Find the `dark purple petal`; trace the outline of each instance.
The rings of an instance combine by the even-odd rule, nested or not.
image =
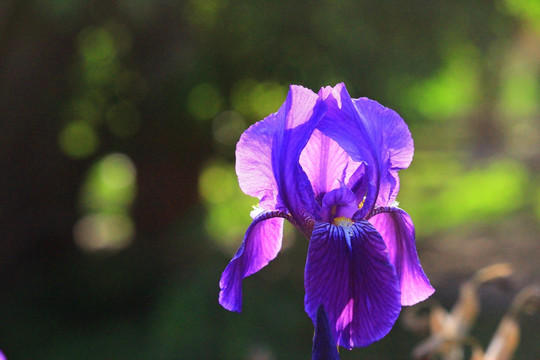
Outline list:
[[[335,340],[329,326],[327,315],[322,305],[321,304],[317,310],[317,318],[315,322],[315,331],[313,341],[312,360],[339,360],[339,354]]]
[[[306,173],[312,185],[316,197],[320,201],[324,194],[340,186],[340,181],[347,184],[349,180],[361,163],[353,162],[349,155],[333,140],[316,129],[312,134],[306,146],[303,150],[300,157],[300,163],[303,169]]]
[[[366,346],[380,339],[389,332],[398,316],[401,308],[399,284],[393,265],[390,263],[386,247],[379,233],[366,220],[346,226],[337,226],[324,223],[317,223],[313,230],[309,246],[305,274],[305,309],[312,320],[316,321],[318,307],[322,305],[326,311],[331,330],[338,344],[348,349],[361,346]]]
[[[325,111],[325,105],[311,90],[298,86],[291,86],[287,99],[276,115],[278,123],[272,150],[272,165],[278,188],[281,201],[291,214],[298,225],[305,229],[307,217],[318,216],[320,207],[316,202],[311,184],[306,174],[299,163],[300,154],[305,147],[315,128]]]
[[[413,151],[413,141],[407,126],[398,114],[374,101],[364,98],[352,100],[343,83],[332,88],[328,87],[321,89],[319,95],[324,99],[327,106],[327,113],[319,123],[317,128],[338,143],[354,161],[366,163],[366,172],[369,182],[365,205],[369,211],[375,204],[382,205],[388,205],[394,201],[399,188],[398,170],[408,167],[412,159]],[[355,184],[349,186],[354,189]]]
[[[410,217],[406,212],[398,208],[392,207],[390,208],[383,208],[384,212],[380,212],[369,220],[381,235],[389,251],[390,259],[396,269],[397,275],[400,280],[401,294],[401,301],[402,305],[412,305],[424,300],[431,295],[435,291],[432,287],[421,266],[417,253],[415,245],[415,231],[414,226]]]
[[[355,195],[357,200],[358,204],[365,202],[365,198],[367,195],[369,187],[369,176],[367,173],[367,168],[364,163],[360,163],[360,165],[352,175],[349,179],[347,185]]]
[[[377,102],[366,98],[353,99],[353,101],[360,115],[373,137],[375,146],[377,146],[380,155],[381,177],[377,205],[382,206],[390,205],[395,201],[399,188],[399,183],[398,170],[408,168],[412,160],[414,152],[414,143],[407,125],[399,115],[394,111],[381,105]]]
[[[286,215],[278,211],[270,211],[262,213],[255,218],[247,230],[244,240],[237,252],[224,271],[220,281],[220,286],[219,303],[228,310],[233,311],[240,312],[242,303],[242,280],[246,277],[258,271],[274,259],[281,248],[283,231],[283,217]]]

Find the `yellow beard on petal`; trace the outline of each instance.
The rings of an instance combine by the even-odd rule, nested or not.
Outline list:
[[[346,227],[350,226],[354,223],[353,222],[350,218],[344,217],[337,217],[333,219],[333,224],[337,226]]]

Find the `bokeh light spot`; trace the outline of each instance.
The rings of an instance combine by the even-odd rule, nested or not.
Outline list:
[[[400,190],[398,201],[405,206],[413,219],[417,228],[423,229],[424,235],[463,224],[487,221],[493,221],[522,207],[526,199],[525,195],[528,184],[528,174],[526,169],[518,162],[503,159],[490,162],[481,166],[466,170],[457,159],[456,155],[451,153],[429,153],[418,151],[415,155],[415,161],[409,170],[400,173],[401,184],[414,184],[414,186],[403,186]]]
[[[131,160],[125,154],[111,154],[104,158],[99,168],[101,179],[107,186],[118,189],[128,187],[133,185],[135,180],[135,168]]]
[[[96,131],[87,123],[83,121],[75,121],[66,125],[59,134],[59,146],[66,155],[73,158],[84,158],[90,156],[96,151],[99,141]]]
[[[83,30],[78,37],[79,52],[82,58],[82,64],[84,76],[88,83],[93,84],[105,84],[111,81],[109,79],[115,78],[120,67],[117,57],[119,49],[118,45],[110,31],[103,27],[90,27]]]
[[[504,2],[509,13],[510,13],[518,17],[529,21],[533,28],[540,34],[540,2],[537,0],[505,0]]]
[[[215,140],[225,145],[234,145],[238,140],[240,136],[246,127],[246,123],[242,115],[237,112],[233,111],[226,111],[221,113],[214,119],[213,124],[213,132]]]
[[[98,214],[92,214],[85,216],[78,221],[74,228],[74,239],[77,245],[84,251],[92,252],[106,250],[119,250],[130,245],[134,234],[134,224],[130,217],[123,214],[108,214],[100,213]]]
[[[108,213],[121,212],[125,212],[128,206],[130,206],[136,194],[136,169],[132,161],[125,154],[110,154],[96,163],[91,169],[85,182],[82,189],[81,200],[84,211],[104,212]]]
[[[116,45],[112,36],[106,29],[99,27],[89,27],[80,34],[79,41],[79,51],[86,63],[92,64],[104,62],[110,62],[116,57]]]
[[[229,252],[233,252],[238,245],[238,243],[251,221],[249,214],[253,205],[257,204],[258,200],[244,194],[239,187],[233,165],[220,162],[211,162],[203,170],[199,178],[199,192],[207,209],[208,213],[205,220],[205,227],[210,237],[215,243]]]
[[[191,115],[200,120],[205,120],[210,119],[217,115],[221,111],[223,103],[222,95],[216,87],[210,84],[200,84],[193,88],[189,94],[187,100],[187,108]]]
[[[438,121],[446,120],[450,118],[464,116],[472,110],[478,99],[478,83],[479,79],[478,66],[476,59],[476,51],[471,47],[463,46],[455,49],[449,50],[449,54],[446,59],[447,63],[437,74],[430,78],[413,84],[408,95],[408,101],[415,107],[417,111],[428,119]]]
[[[213,26],[218,16],[220,11],[227,5],[227,2],[223,0],[193,0],[189,2],[188,15],[188,20],[192,23],[199,26],[209,28]]]
[[[235,84],[232,90],[231,99],[234,108],[241,113],[247,116],[253,117],[255,119],[261,119],[272,113],[276,112],[284,102],[287,92],[287,87],[271,81],[259,83],[251,79],[244,79]]]
[[[507,116],[512,118],[533,116],[539,108],[540,90],[537,73],[531,64],[517,62],[510,66],[507,70],[501,85],[501,112]]]
[[[231,166],[219,163],[215,163],[206,167],[202,172],[199,179],[199,192],[204,200],[210,203],[221,203],[230,199],[236,191],[234,190],[238,187],[236,183],[236,176]]]

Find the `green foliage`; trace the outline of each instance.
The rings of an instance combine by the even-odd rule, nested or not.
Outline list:
[[[493,160],[469,169],[465,168],[456,155],[442,153],[436,154],[417,152],[412,167],[401,174],[402,189],[398,200],[406,207],[416,225],[418,235],[423,236],[461,225],[483,222],[495,222],[500,218],[524,207],[527,200],[526,194],[529,186],[527,169],[518,162],[507,160]]]
[[[249,213],[253,206],[258,204],[257,199],[248,196],[242,193],[238,185],[238,182],[232,165],[218,162],[211,162],[203,170],[200,176],[199,183],[199,192],[207,208],[208,212],[205,221],[205,228],[211,238],[230,252],[232,252],[238,245],[251,221]]]

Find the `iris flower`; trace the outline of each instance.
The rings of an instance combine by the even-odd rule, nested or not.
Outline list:
[[[420,265],[415,245],[415,231],[410,216],[396,205],[395,199],[399,189],[398,170],[407,168],[412,160],[414,149],[412,137],[406,124],[397,113],[368,98],[351,99],[343,83],[332,87],[322,88],[318,94],[300,86],[291,86],[285,102],[277,112],[254,124],[243,133],[236,147],[236,170],[240,186],[244,193],[259,199],[259,205],[251,214],[253,220],[240,247],[222,274],[220,285],[219,303],[226,309],[240,313],[242,304],[242,280],[265,266],[276,257],[281,247],[284,219],[288,220],[309,239],[309,244],[305,272],[305,311],[315,324],[317,320],[317,310],[321,305],[325,309],[331,334],[337,344],[348,349],[368,345],[384,337],[393,326],[403,305],[411,305],[428,298],[434,291]]]

